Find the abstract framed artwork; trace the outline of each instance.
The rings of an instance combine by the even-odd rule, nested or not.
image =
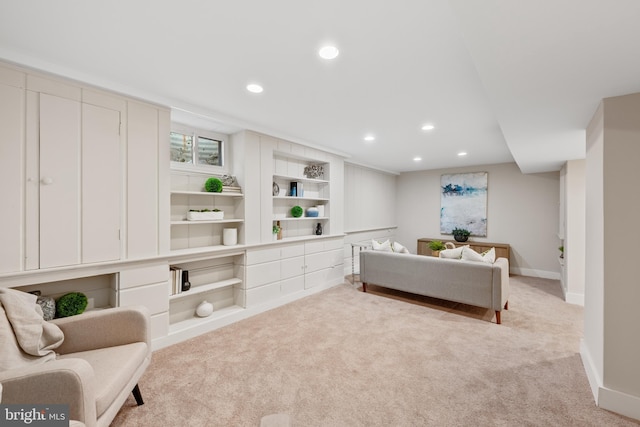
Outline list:
[[[469,230],[473,236],[487,236],[487,196],[488,176],[487,172],[474,172],[472,173],[445,174],[441,175],[441,195],[440,228],[441,234],[450,234],[454,228],[463,228]]]

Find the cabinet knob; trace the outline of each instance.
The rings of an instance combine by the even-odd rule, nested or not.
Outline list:
[[[41,179],[41,183],[44,185],[49,185],[53,184],[53,179],[49,177],[45,177]]]

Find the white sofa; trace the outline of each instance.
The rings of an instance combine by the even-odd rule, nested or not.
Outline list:
[[[494,263],[476,262],[463,260],[438,258],[427,256],[371,250],[360,251],[360,278],[363,284],[363,291],[366,292],[367,283],[407,292],[491,309],[495,311],[497,324],[501,323],[501,311],[508,308],[509,286],[509,266],[507,258],[498,258]]]

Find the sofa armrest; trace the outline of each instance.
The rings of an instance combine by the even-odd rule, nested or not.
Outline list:
[[[496,309],[502,310],[502,309],[508,301],[510,289],[509,288],[509,263],[508,259],[502,257],[495,260],[494,266],[498,267],[500,270],[499,280],[500,286],[499,300],[494,302]]]
[[[22,368],[7,370],[0,372],[0,383],[2,383],[2,404],[69,404],[69,419],[78,420],[89,426],[95,425],[96,419],[96,403],[94,385],[94,372],[89,363],[84,360],[71,359],[55,360],[36,365],[32,365]]]
[[[151,350],[150,323],[150,315],[148,309],[143,306],[130,306],[89,311],[79,315],[56,319],[50,321],[60,327],[64,334],[65,338],[63,343],[56,351],[61,354],[66,354],[139,342],[146,342],[150,352]]]

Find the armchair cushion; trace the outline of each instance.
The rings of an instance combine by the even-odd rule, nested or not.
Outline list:
[[[0,354],[0,371],[19,368],[24,366],[43,363],[55,359],[55,349],[61,345],[64,339],[64,335],[58,326],[44,320],[41,307],[37,303],[37,296],[12,289],[0,288],[0,330],[12,332],[0,334],[0,346],[3,350]]]
[[[93,368],[96,411],[98,415],[103,414],[116,398],[124,389],[128,389],[127,384],[135,375],[140,366],[146,366],[145,359],[148,355],[148,349],[145,343],[138,342],[129,344],[68,354],[59,356],[59,360],[75,360],[80,359],[86,361]]]

